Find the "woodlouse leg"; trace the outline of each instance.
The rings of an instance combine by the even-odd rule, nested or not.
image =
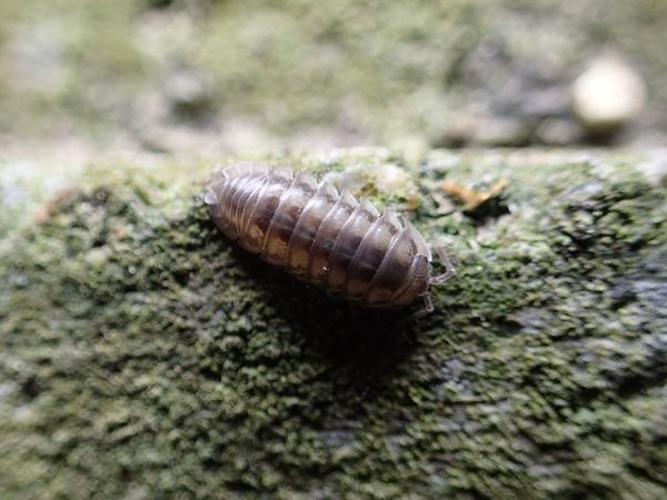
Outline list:
[[[433,312],[434,308],[432,300],[430,294],[426,293],[428,294],[421,296],[423,302],[422,303],[422,307],[416,311],[412,315],[412,319],[417,319],[427,315]]]
[[[430,294],[427,293],[420,296],[421,300],[421,304],[418,304],[418,308],[414,307],[412,311],[397,322],[391,330],[395,332],[399,332],[421,318],[430,314],[435,310]]]
[[[456,271],[448,255],[444,246],[436,246],[432,248],[432,252],[437,255],[441,263],[446,269],[444,273],[431,278],[429,283],[432,285],[439,285],[444,283],[452,278],[456,275]]]

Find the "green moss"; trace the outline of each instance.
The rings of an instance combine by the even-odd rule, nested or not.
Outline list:
[[[50,216],[15,233],[0,263],[0,497],[27,498],[47,492],[47,496],[257,496],[270,493],[283,498],[348,495],[352,497],[442,496],[627,496],[653,498],[664,496],[667,345],[664,333],[665,191],[644,181],[630,163],[609,158],[572,159],[575,155],[468,154],[460,157],[435,152],[421,162],[394,159],[419,179],[424,200],[417,213],[409,214],[426,234],[449,243],[460,268],[457,279],[434,292],[436,312],[420,321],[396,327],[396,315],[354,310],[302,285],[231,246],[215,230],[198,195],[206,166],[196,167],[200,179],[168,166],[143,174],[97,172],[94,184],[52,206]],[[480,223],[459,213],[440,216],[432,188],[444,177],[473,186],[483,175],[512,180],[502,203],[510,209]],[[298,157],[294,164],[321,171],[326,164]],[[359,163],[360,157],[340,153],[337,166]]]

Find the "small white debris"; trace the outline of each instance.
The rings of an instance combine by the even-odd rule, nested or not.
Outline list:
[[[371,182],[380,193],[395,193],[404,189],[412,183],[410,175],[403,169],[391,163],[384,163],[379,164],[363,165],[359,164],[351,167],[341,172],[331,172],[325,175],[324,179],[332,183],[340,189],[346,189],[355,194],[359,193]]]
[[[418,190],[414,180],[408,171],[392,163],[384,162],[373,164],[356,164],[340,172],[333,171],[326,174],[322,180],[330,182],[340,190],[345,190],[357,197],[363,197],[370,194],[384,194],[392,197],[403,198],[406,202],[406,209],[415,209],[421,202]]]
[[[641,77],[631,68],[617,56],[606,55],[598,58],[576,79],[572,86],[572,109],[584,126],[589,132],[600,133],[609,132],[622,126],[636,118],[641,112],[645,104],[646,96],[645,84]]]
[[[403,169],[393,164],[387,163],[378,166],[377,170],[375,172],[375,183],[379,191],[385,193],[393,193],[402,190],[412,182],[410,175]]]

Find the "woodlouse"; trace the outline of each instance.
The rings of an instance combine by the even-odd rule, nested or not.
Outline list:
[[[214,222],[227,237],[270,264],[281,267],[301,280],[322,286],[333,293],[366,307],[389,309],[400,308],[421,299],[423,303],[420,313],[433,311],[428,286],[443,283],[454,276],[455,272],[443,248],[438,246],[433,249],[447,269],[443,274],[432,276],[432,254],[420,233],[410,222],[390,212],[381,213],[367,200],[357,201],[346,189],[340,193],[331,183],[324,181],[318,184],[312,175],[305,173],[293,174],[292,170],[273,168],[264,164],[240,163],[217,171],[207,190],[204,198]]]

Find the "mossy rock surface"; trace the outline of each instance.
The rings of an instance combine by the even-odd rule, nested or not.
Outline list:
[[[409,172],[420,191],[420,206],[407,214],[429,239],[446,243],[457,261],[458,278],[434,291],[435,313],[414,322],[401,323],[400,315],[355,310],[299,283],[230,245],[214,228],[199,195],[210,165],[100,170],[80,187],[43,205],[37,216],[6,232],[0,262],[0,498],[281,497],[285,498],[378,497],[579,497],[664,498],[667,493],[667,243],[665,181],[656,176],[656,164],[632,154],[500,152],[453,154],[435,151],[422,158],[407,159],[381,151],[337,153],[281,161],[318,171],[374,163],[392,163]],[[503,179],[511,184],[483,218],[468,217],[437,189],[443,179],[472,187]],[[393,193],[372,193],[381,206],[401,203],[401,188]]]

